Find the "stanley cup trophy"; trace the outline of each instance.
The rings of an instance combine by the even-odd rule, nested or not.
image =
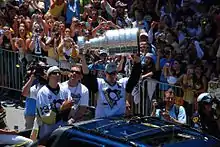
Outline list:
[[[103,49],[108,51],[109,55],[112,55],[126,53],[137,53],[138,49],[138,45],[139,29],[137,28],[125,28],[127,29],[109,30],[107,31],[102,35],[98,37],[90,39],[89,41],[86,41],[84,37],[83,36],[79,36],[78,39],[78,44],[79,48],[90,49],[88,48],[97,49]]]

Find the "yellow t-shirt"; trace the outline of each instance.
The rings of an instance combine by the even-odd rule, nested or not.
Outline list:
[[[192,88],[188,88],[184,90],[184,94],[183,99],[184,100],[190,104],[193,104],[194,102],[194,94],[193,90],[192,90],[194,84],[193,85],[193,80],[192,79],[188,79],[186,75],[185,75],[183,79],[183,84],[185,84],[191,87],[192,87]]]
[[[49,57],[56,60],[58,59],[58,56],[55,51],[53,47],[49,47],[48,52],[48,57]]]
[[[55,5],[54,8],[50,9],[49,9],[47,13],[51,14],[53,17],[60,17],[64,8],[64,4],[66,3],[62,3],[61,5]]]

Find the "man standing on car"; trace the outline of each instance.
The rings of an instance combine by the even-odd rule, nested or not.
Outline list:
[[[160,104],[156,104],[158,103],[156,102],[153,103],[153,108],[151,116],[155,116],[168,121],[181,124],[185,124],[186,122],[186,115],[185,110],[183,106],[179,106],[175,104],[175,95],[173,90],[171,89],[173,88],[169,88],[165,93],[164,101]]]
[[[69,76],[69,80],[65,82],[62,83],[62,84],[66,89],[70,90],[71,96],[73,100],[74,105],[73,109],[74,109],[71,114],[72,119],[75,121],[77,121],[77,119],[82,119],[83,116],[86,111],[86,109],[89,105],[89,92],[87,87],[81,83],[79,82],[82,80],[83,76],[82,72],[81,68],[82,69],[80,65],[76,65],[72,67],[70,72],[68,76]]]
[[[72,99],[69,91],[59,84],[58,83],[60,80],[61,73],[60,69],[56,66],[52,66],[54,67],[51,67],[47,70],[48,84],[42,87],[39,91],[37,95],[37,101],[36,103],[38,115],[39,137],[40,139],[48,135],[51,133],[60,126],[67,124],[69,112],[72,106]]]
[[[98,91],[96,91],[98,95],[96,107],[95,118],[101,118],[115,116],[120,116],[125,114],[126,110],[126,95],[127,93],[131,93],[133,89],[137,83],[140,77],[141,71],[140,57],[135,55],[134,58],[134,65],[132,71],[132,72],[129,78],[123,78],[118,81],[117,80],[117,65],[113,62],[108,63],[105,67],[105,78],[98,78],[95,80],[90,79],[92,80],[90,81],[95,81],[93,85],[98,87]],[[85,74],[89,74],[89,72],[87,64],[86,64],[84,55],[81,55],[83,72]]]

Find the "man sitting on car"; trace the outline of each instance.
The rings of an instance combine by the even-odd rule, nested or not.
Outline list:
[[[168,121],[181,124],[185,124],[186,122],[186,114],[185,110],[183,106],[179,106],[175,104],[175,96],[174,92],[172,88],[170,88],[165,92],[165,96],[163,102],[161,104],[157,104],[156,100],[153,104],[153,108],[151,116],[155,116]]]

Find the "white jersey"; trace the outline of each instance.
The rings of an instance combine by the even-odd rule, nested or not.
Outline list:
[[[69,90],[71,94],[71,96],[74,102],[74,106],[76,107],[81,106],[88,106],[89,104],[89,93],[88,88],[84,85],[80,83],[76,84],[78,85],[74,87],[70,87],[68,84],[68,81],[64,82],[62,84],[64,87],[65,88]]]
[[[43,86],[44,85],[38,84],[37,85],[33,85],[30,89],[29,99],[30,98],[35,99],[36,101],[38,92]]]
[[[128,80],[128,78],[123,78],[118,81],[117,82],[116,84],[112,86],[107,83],[104,79],[97,78],[98,84],[98,90],[99,88],[98,95],[97,105],[96,107],[95,118],[100,118],[112,116],[121,115],[125,113],[126,107],[126,101],[125,96],[126,98],[126,92],[125,88]]]
[[[62,105],[63,101],[69,99],[67,100],[72,100],[70,95],[69,91],[62,87],[62,85],[60,85],[60,90],[56,93],[51,91],[47,86],[43,86],[39,91],[37,95],[37,101],[36,103],[39,119],[44,116],[45,116],[49,115],[50,111],[51,110],[55,111],[55,112],[60,110],[60,106]],[[50,133],[64,123],[61,121],[60,121],[55,124],[50,125],[46,124],[41,121],[42,124],[39,124],[40,128],[40,137],[42,137],[47,134]]]

